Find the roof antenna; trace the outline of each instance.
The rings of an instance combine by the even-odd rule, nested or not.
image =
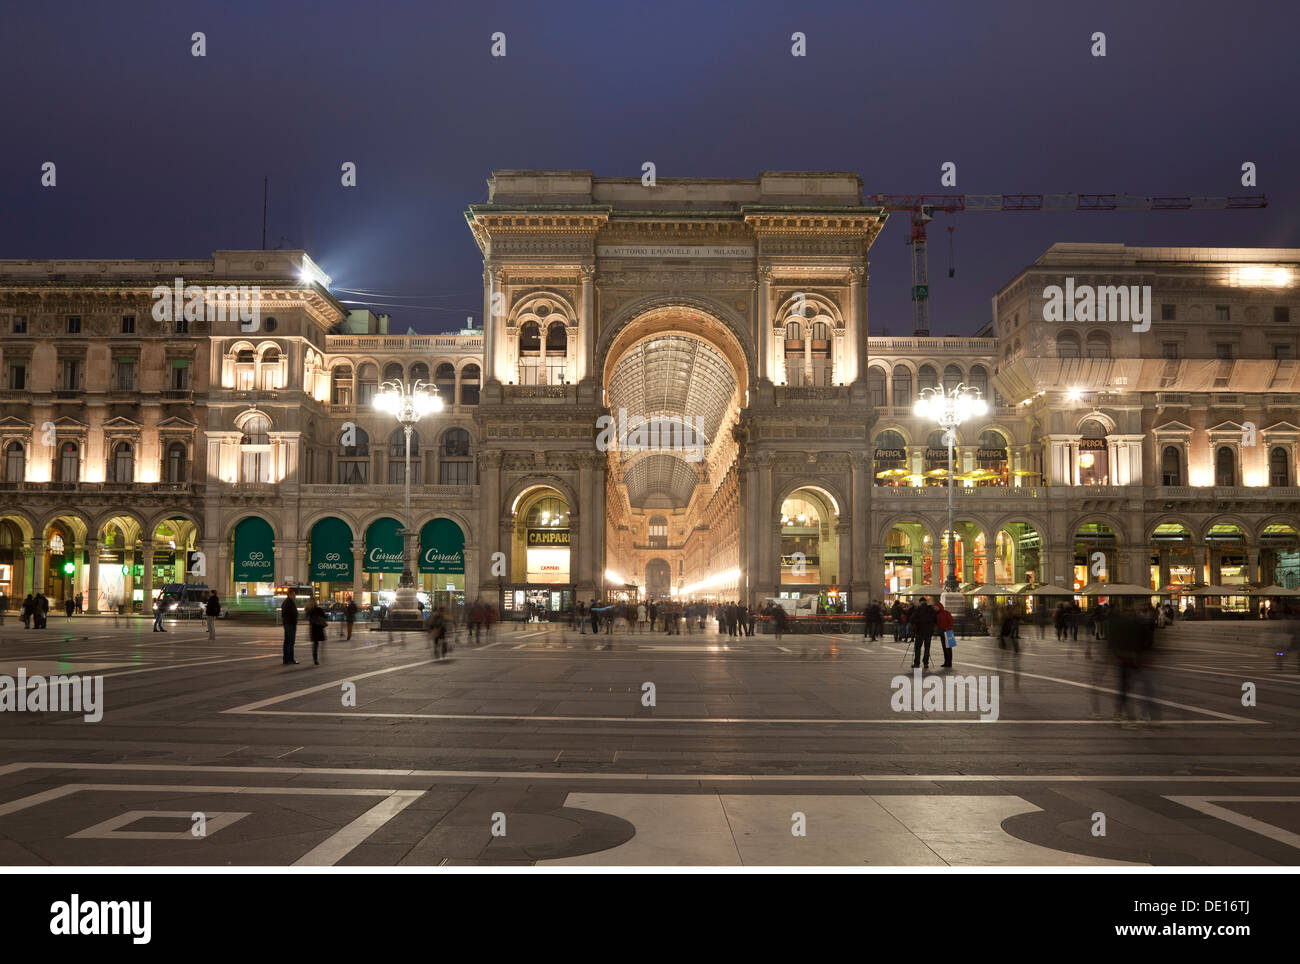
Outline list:
[[[266,250],[267,220],[267,192],[268,178],[264,175],[264,188],[263,211],[262,236],[261,250]]]

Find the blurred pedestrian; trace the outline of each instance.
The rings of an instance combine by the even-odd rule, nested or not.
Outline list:
[[[220,614],[221,610],[220,598],[215,590],[212,590],[205,604],[205,613],[209,639],[214,641],[216,638],[215,627],[217,618]]]
[[[283,628],[282,662],[286,665],[296,664],[295,653],[296,630],[298,619],[298,608],[293,589],[289,589],[285,599],[280,608]]]

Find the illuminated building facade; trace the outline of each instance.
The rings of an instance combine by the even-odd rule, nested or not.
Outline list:
[[[222,251],[202,261],[0,261],[0,494],[0,588],[10,595],[84,593],[88,610],[146,601],[164,582],[207,582],[235,605],[266,606],[275,585],[310,583],[322,596],[378,599],[401,574],[402,430],[369,403],[381,381],[395,378],[436,384],[446,409],[418,423],[412,468],[420,585],[438,602],[485,597],[514,612],[530,601],[550,610],[610,593],[758,600],[782,594],[847,599],[851,609],[907,586],[942,583],[948,475],[946,442],[911,410],[924,387],[970,385],[989,398],[990,413],[957,429],[957,573],[962,584],[1050,582],[1067,590],[1098,582],[1235,585],[1300,582],[1300,370],[1296,367],[1300,251],[1056,244],[993,297],[993,322],[975,337],[869,337],[867,253],[885,221],[851,173],[767,173],[753,179],[598,179],[585,172],[505,171],[490,178],[488,199],[465,213],[484,260],[483,327],[444,335],[387,335],[385,318],[347,310],[303,251]],[[158,288],[183,283],[255,291],[255,325],[236,317],[157,320]],[[1088,291],[1139,317],[1099,322],[1095,304],[1056,322],[1051,290]]]

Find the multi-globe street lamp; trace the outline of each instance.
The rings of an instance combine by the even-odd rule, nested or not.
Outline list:
[[[408,388],[404,382],[395,379],[382,382],[373,400],[374,409],[394,415],[404,430],[405,442],[405,466],[404,477],[405,513],[403,533],[403,567],[393,605],[389,612],[389,621],[419,621],[420,615],[414,576],[412,540],[415,534],[411,510],[411,443],[413,427],[424,415],[442,411],[443,405],[436,386],[418,379]]]
[[[945,594],[959,592],[955,561],[955,518],[954,485],[955,481],[954,448],[955,428],[972,417],[980,417],[987,413],[988,405],[976,389],[959,384],[949,391],[940,386],[924,389],[913,407],[916,416],[934,421],[944,430],[948,451],[948,493],[947,570],[944,584]]]

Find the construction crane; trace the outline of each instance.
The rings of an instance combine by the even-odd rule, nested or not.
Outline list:
[[[913,316],[915,335],[929,336],[927,226],[936,212],[953,213],[964,211],[1167,211],[1253,209],[1267,207],[1265,195],[1229,197],[1163,196],[1159,197],[1107,194],[1008,194],[976,195],[972,194],[906,195],[873,194],[865,198],[865,204],[882,207],[889,211],[906,211],[910,212],[911,232],[907,244],[911,247]],[[949,276],[955,271],[950,265]]]

